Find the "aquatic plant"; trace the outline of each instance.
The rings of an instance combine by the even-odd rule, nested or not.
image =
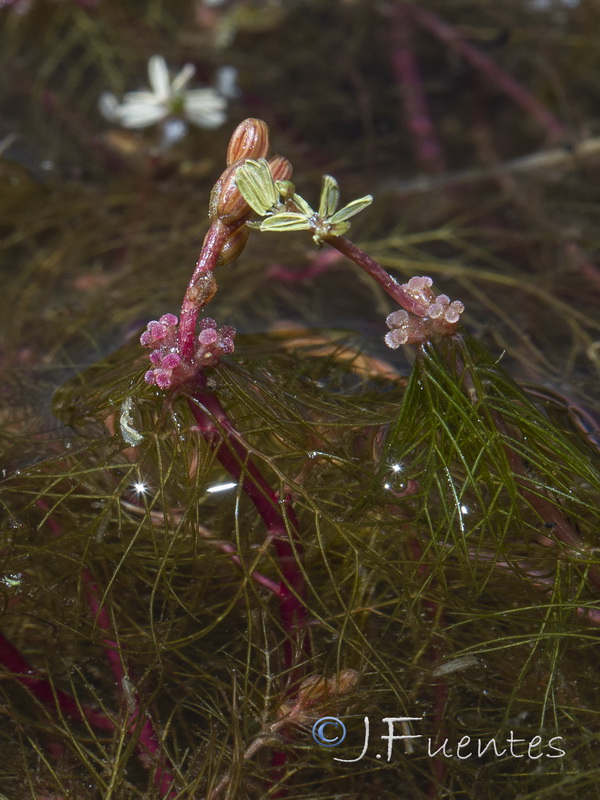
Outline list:
[[[600,567],[593,536],[598,522],[599,473],[594,452],[576,433],[559,429],[459,325],[464,304],[434,293],[430,277],[414,277],[402,285],[346,236],[350,218],[372,202],[369,195],[338,210],[339,188],[331,175],[324,178],[318,212],[295,192],[290,161],[270,154],[266,123],[250,118],[239,125],[229,143],[226,169],[214,186],[210,206],[211,223],[177,317],[168,311],[148,324],[139,342],[151,350],[149,370],[134,340],[108,359],[74,376],[55,394],[54,411],[71,430],[68,448],[49,441],[46,455],[5,479],[3,543],[6,638],[1,641],[0,659],[15,688],[4,696],[12,717],[5,754],[17,746],[38,765],[4,762],[6,785],[16,787],[27,774],[32,797],[50,791],[102,797],[331,797],[341,784],[346,792],[389,794],[389,770],[409,781],[412,797],[466,792],[475,775],[486,793],[501,784],[549,788],[574,778],[563,766],[570,746],[584,749],[595,690],[563,684],[565,669],[591,669]],[[327,333],[319,346],[284,332],[239,339],[234,353],[234,329],[202,314],[217,292],[216,270],[240,257],[253,227],[261,232],[309,231],[318,246],[334,246],[376,281],[401,308],[387,316],[389,348],[416,348],[409,379],[375,362],[363,362],[346,334]],[[388,746],[383,756],[368,737],[375,727]],[[342,744],[338,727],[345,719],[350,734]],[[52,648],[45,645],[50,619]]]
[[[0,188],[5,276],[0,354],[2,466],[0,540],[0,795],[20,799],[170,797],[420,798],[597,797],[598,437],[594,398],[598,351],[594,116],[598,69],[593,5],[534,2],[381,4],[352,0],[115,3],[42,2],[17,15],[20,4],[3,4],[2,103],[7,135],[0,145]],[[265,115],[279,156],[269,156],[267,127],[254,119],[238,129],[226,158],[222,131],[193,130],[174,147],[150,148],[147,132],[105,124],[96,105],[107,86],[120,99],[154,52],[171,65],[192,63],[204,83],[225,62],[239,69],[241,93],[228,116]]]

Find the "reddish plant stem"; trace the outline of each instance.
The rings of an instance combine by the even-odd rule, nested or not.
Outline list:
[[[229,226],[218,220],[212,223],[205,237],[201,251],[192,276],[188,285],[182,305],[179,323],[179,348],[180,354],[184,361],[192,361],[194,351],[194,340],[198,315],[202,306],[198,304],[198,296],[197,285],[200,278],[215,269],[222,249],[227,239],[239,225],[239,221]]]
[[[299,534],[298,520],[289,498],[281,500],[259,470],[217,397],[204,389],[204,378],[199,376],[198,386],[187,399],[200,431],[224,468],[241,486],[265,524],[269,537],[273,542],[283,577],[278,593],[282,625],[287,635],[285,646],[285,661],[293,683],[303,678],[303,670],[294,666],[299,651],[311,655],[307,636],[306,586],[300,565],[303,549]]]
[[[399,3],[396,7],[393,19],[393,33],[392,68],[397,82],[401,88],[401,95],[408,127],[413,136],[417,158],[423,168],[430,173],[441,173],[445,168],[444,157],[433,126],[418,64],[412,45],[413,23],[407,4]]]
[[[269,591],[277,597],[283,600],[285,593],[285,588],[282,584],[272,580],[254,569],[250,574],[253,581]],[[224,543],[219,545],[222,552],[227,553],[235,564],[244,569],[243,563],[240,557],[236,553],[234,546]]]
[[[538,514],[544,522],[550,526],[556,538],[566,546],[567,551],[585,557],[585,546],[580,535],[556,506],[545,497],[541,495],[527,475],[525,467],[520,456],[509,444],[510,434],[507,426],[501,414],[493,409],[489,409],[489,413],[498,431],[502,437],[504,450],[511,468],[515,476],[516,483],[523,498]],[[600,588],[600,568],[592,564],[587,571],[587,575],[596,588]]]
[[[133,710],[129,709],[127,724],[128,732],[134,736],[139,729],[139,736],[136,748],[139,758],[145,766],[157,764],[154,781],[161,798],[171,798],[177,795],[173,788],[174,778],[171,772],[171,765],[162,751],[162,747],[149,717],[145,716],[140,726],[140,697],[136,691],[133,695]],[[87,569],[83,569],[82,574],[88,606],[94,614],[96,624],[107,636],[103,638],[104,651],[119,690],[124,696],[124,682],[130,678],[124,665],[118,643],[111,638],[112,626],[110,616],[102,601],[100,589]]]
[[[38,671],[34,669],[13,644],[0,633],[0,663],[47,708],[55,714],[58,708],[61,713],[70,718],[81,722],[85,721],[96,729],[113,732],[116,726],[104,713],[85,704],[80,704],[66,692],[54,688],[50,682],[39,675]]]
[[[527,386],[525,390],[528,395],[534,396],[540,398],[545,402],[550,402],[555,406],[559,406],[564,412],[568,413],[573,423],[582,435],[596,447],[600,447],[600,423],[589,410],[573,399],[555,389]]]
[[[253,571],[252,578],[278,596],[281,622],[286,636],[284,653],[285,663],[291,685],[298,684],[304,676],[304,667],[297,664],[299,654],[311,656],[307,632],[306,585],[300,564],[303,551],[297,518],[289,497],[281,499],[268,483],[256,465],[216,395],[205,390],[206,384],[204,375],[200,369],[195,376],[196,385],[190,384],[189,406],[200,431],[222,465],[241,487],[254,505],[266,527],[269,539],[273,542],[283,580],[278,584]],[[179,327],[179,352],[185,362],[193,363],[195,331],[199,312],[208,299],[199,299],[198,288],[203,277],[214,270],[227,239],[246,220],[241,218],[228,225],[218,220],[212,224],[204,240],[201,252],[182,304]],[[279,768],[287,762],[287,754],[274,752],[273,765]],[[231,555],[240,565],[242,560],[236,555]],[[284,797],[281,791],[275,796]],[[276,781],[281,771],[277,769]]]
[[[162,799],[174,797],[176,793],[172,788],[174,779],[170,772],[171,766],[163,751],[150,719],[146,717],[142,723],[136,748],[140,760],[146,767],[150,766],[149,757],[158,765],[153,779]],[[94,615],[96,624],[105,633],[111,634],[112,626],[110,616],[101,599],[101,593],[90,572],[84,567],[81,573],[88,606]],[[124,680],[128,680],[118,644],[112,638],[104,637],[103,643],[106,656],[121,696],[125,699]],[[139,720],[140,714],[139,697],[135,692],[133,700],[135,709],[130,713],[127,723],[129,733],[134,735],[140,726]],[[46,520],[55,538],[62,535],[61,525],[49,514]],[[36,505],[48,512],[49,506],[45,500],[37,500]],[[111,722],[111,730],[115,729]]]
[[[533,491],[531,482],[528,478],[521,457],[506,443],[509,436],[507,427],[501,415],[490,408],[490,413],[496,427],[502,436],[506,454],[522,496],[546,523],[550,523],[557,538],[561,541],[573,552],[584,554],[585,548],[581,537],[556,506],[547,499]],[[337,249],[366,271],[395,300],[406,310],[421,315],[412,298],[406,294],[402,288],[376,261],[345,237],[328,236],[325,241]],[[469,377],[464,374],[464,364],[457,357],[454,366],[465,381],[465,386],[470,392],[472,398],[476,400],[476,394]],[[593,565],[588,570],[588,576],[595,586],[600,588],[600,568]]]
[[[395,279],[368,254],[344,236],[326,236],[324,241],[342,253],[359,266],[377,282],[391,298],[395,300],[405,310],[418,316],[423,316],[422,306],[409,295]]]
[[[298,283],[306,281],[315,277],[329,270],[342,259],[340,253],[335,253],[325,250],[311,256],[311,263],[303,269],[290,269],[278,264],[273,264],[269,269],[266,276],[285,283]]]
[[[523,498],[537,513],[544,522],[553,530],[555,537],[565,545],[567,552],[582,556],[585,561],[585,546],[581,537],[558,507],[545,497],[528,476],[526,468],[521,457],[509,443],[511,438],[509,428],[501,413],[492,408],[487,408],[492,422],[502,439],[502,445],[515,478],[515,482]],[[446,347],[445,354],[447,362],[460,379],[472,402],[478,403],[479,399],[471,376],[467,370],[461,356]],[[600,589],[600,568],[592,564],[586,573],[596,587]]]
[[[547,593],[551,592],[554,585],[554,579],[543,571],[537,569],[524,562],[518,562],[516,565],[522,573],[528,577],[533,587],[541,593]],[[515,565],[505,561],[496,561],[493,555],[470,549],[469,556],[473,562],[477,563],[484,562],[492,563],[493,568],[503,571],[515,574]],[[600,609],[596,608],[578,606],[575,609],[576,616],[593,626],[600,627]]]
[[[553,113],[529,91],[477,48],[463,39],[453,26],[448,24],[416,2],[401,2],[416,23],[446,44],[458,51],[462,57],[483,74],[503,92],[541,124],[547,131],[553,141],[558,141],[564,138],[566,132],[565,127]]]
[[[245,572],[247,571],[246,565],[237,554],[236,548],[232,545],[225,541],[213,539],[209,531],[203,526],[198,526],[197,529],[200,535],[206,537],[208,542],[223,553],[229,556],[231,561],[239,567]],[[281,585],[256,570],[249,573],[252,580],[278,597],[281,595]],[[146,514],[146,509],[137,503],[122,500],[121,504],[123,508],[138,513]],[[162,513],[154,512],[150,512],[150,516],[154,523],[155,516],[160,520],[159,524],[162,526],[164,517]]]

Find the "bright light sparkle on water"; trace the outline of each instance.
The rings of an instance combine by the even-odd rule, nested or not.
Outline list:
[[[147,494],[149,490],[147,484],[142,481],[138,481],[133,484],[133,490],[138,496]]]
[[[209,493],[215,493],[225,491],[237,487],[237,482],[229,482],[211,486],[205,490]]]

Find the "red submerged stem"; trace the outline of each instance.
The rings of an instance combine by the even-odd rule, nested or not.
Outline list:
[[[557,506],[540,493],[544,490],[537,488],[531,479],[527,476],[527,472],[521,456],[510,445],[510,432],[501,414],[490,408],[490,414],[495,426],[502,437],[505,454],[515,477],[515,481],[523,498],[537,513],[546,525],[550,527],[555,537],[564,544],[568,552],[581,557],[585,562],[585,545],[580,535]],[[596,588],[600,588],[600,569],[594,565],[590,565],[587,570],[587,575]]]
[[[171,765],[162,751],[162,747],[149,717],[145,715],[140,729],[140,705],[139,696],[136,691],[132,696],[133,709],[129,708],[127,723],[128,732],[134,736],[139,729],[139,736],[136,748],[141,761],[147,766],[153,763],[157,764],[154,780],[161,798],[174,798],[176,794],[173,788],[174,778],[170,771]],[[111,638],[112,625],[109,613],[103,604],[99,588],[88,570],[84,568],[82,575],[88,604],[95,617],[96,624],[103,632],[110,635],[103,638],[104,650],[114,678],[120,692],[125,695],[124,684],[129,678],[123,662],[119,644]]]
[[[558,141],[564,138],[566,132],[563,123],[540,101],[527,89],[476,47],[462,38],[456,29],[417,3],[407,3],[401,3],[412,16],[414,21],[433,35],[459,52],[471,65],[482,73],[503,92],[541,124],[548,132],[553,141]]]
[[[162,746],[154,730],[151,720],[146,716],[142,724],[136,749],[141,762],[146,766],[150,766],[149,756],[158,765],[153,779],[162,799],[175,797],[176,793],[172,788],[174,779],[170,771],[171,765],[162,751]],[[102,601],[100,589],[89,571],[83,567],[81,574],[88,606],[94,615],[96,624],[105,633],[111,634],[112,624],[109,613]],[[118,644],[111,636],[103,638],[104,650],[114,678],[122,697],[126,698],[124,681],[128,679]],[[129,733],[134,735],[139,727],[139,697],[136,692],[133,696],[134,710],[130,711],[127,723]],[[49,514],[46,520],[55,538],[62,534],[61,525]],[[48,690],[37,680],[31,688],[34,693],[41,693],[42,700]],[[76,702],[60,692],[61,699],[66,702],[65,712]],[[45,500],[37,500],[36,505],[48,512],[49,506]],[[114,725],[107,720],[110,724],[110,728],[101,722],[104,730],[114,730]]]
[[[438,173],[445,169],[444,157],[435,133],[417,60],[412,45],[413,24],[407,4],[399,3],[396,7],[393,20],[393,34],[392,68],[397,82],[401,88],[401,95],[408,126],[413,136],[418,160],[427,172]]]
[[[495,569],[515,574],[517,566],[520,573],[528,578],[532,587],[542,594],[551,592],[555,584],[555,580],[544,571],[535,568],[526,562],[519,562],[497,561],[494,554],[484,553],[480,550],[468,549],[469,557],[473,563],[489,563]],[[575,609],[576,616],[592,626],[600,627],[600,609],[578,605]]]
[[[285,594],[285,590],[280,583],[272,580],[254,569],[249,575],[255,583],[266,589],[279,598],[283,598]],[[228,554],[233,562],[244,570],[244,565],[241,559],[237,554],[235,548],[231,545],[224,543],[219,546],[223,552]]]
[[[329,270],[342,259],[341,254],[326,250],[322,250],[316,254],[310,256],[311,263],[303,269],[292,269],[278,264],[274,264],[267,270],[267,278],[271,278],[286,283],[300,283],[311,279]]]
[[[278,591],[281,621],[287,636],[285,647],[285,659],[288,670],[293,667],[298,650],[309,656],[309,644],[306,631],[307,613],[305,605],[306,587],[300,563],[303,551],[296,514],[288,498],[281,499],[268,483],[253,460],[218,398],[200,385],[187,400],[201,432],[222,465],[241,487],[252,502],[263,521],[275,548],[283,578]],[[302,677],[297,670],[293,670],[293,679],[297,680]]]
[[[558,507],[548,499],[543,488],[537,486],[529,475],[521,455],[510,444],[512,438],[509,427],[501,413],[493,408],[488,408],[491,421],[502,440],[502,445],[509,465],[513,473],[516,485],[522,497],[552,531],[556,539],[564,544],[567,554],[581,558],[582,566],[586,565],[586,546],[580,534]],[[455,370],[472,400],[477,400],[477,391],[461,357],[455,352],[451,356],[447,350],[446,359],[451,369]],[[600,568],[592,564],[587,567],[587,576],[596,588],[600,588]]]
[[[40,675],[21,654],[17,648],[5,637],[0,632],[0,663],[9,672],[24,686],[45,706],[55,714],[58,708],[65,716],[78,721],[86,721],[92,726],[100,730],[113,731],[116,727],[104,713],[85,704],[80,704],[66,692],[54,688],[51,683]]]
[[[223,247],[229,236],[239,224],[228,225],[216,220],[210,227],[205,237],[201,251],[192,276],[187,288],[182,305],[179,323],[179,353],[184,361],[191,361],[194,353],[194,339],[198,315],[202,305],[198,303],[198,285],[202,277],[212,273],[218,262]]]

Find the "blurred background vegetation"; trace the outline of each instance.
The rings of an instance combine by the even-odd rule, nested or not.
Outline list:
[[[53,686],[123,719],[80,575],[87,567],[97,580],[175,772],[177,797],[208,797],[226,774],[222,797],[364,798],[598,798],[597,630],[579,610],[598,605],[585,573],[597,555],[600,331],[600,122],[600,7],[595,0],[520,0],[399,3],[392,0],[0,0],[1,431],[3,480],[1,631]],[[429,400],[418,403],[412,352],[390,354],[382,342],[391,302],[350,263],[324,257],[304,235],[253,235],[241,259],[218,271],[219,291],[208,313],[239,331],[235,354],[214,378],[216,388],[275,488],[294,487],[305,537],[306,571],[315,642],[308,675],[331,675],[346,667],[361,673],[359,688],[340,712],[359,742],[361,719],[391,716],[428,714],[426,735],[490,737],[513,729],[522,738],[564,736],[565,759],[445,759],[443,764],[398,746],[390,765],[370,757],[342,766],[310,738],[309,725],[278,734],[285,765],[271,766],[268,746],[247,758],[248,746],[273,718],[291,690],[278,655],[283,637],[272,600],[214,544],[225,541],[274,578],[279,567],[261,548],[265,531],[242,496],[206,496],[206,486],[224,479],[210,452],[185,434],[193,423],[183,406],[164,411],[141,381],[146,359],[137,341],[147,320],[178,309],[206,229],[209,192],[222,170],[229,133],[247,115],[268,121],[274,150],[292,160],[299,193],[316,203],[322,173],[336,175],[344,202],[371,192],[375,203],[353,222],[351,237],[399,279],[431,274],[439,290],[465,303],[464,325],[478,342],[455,355],[431,349],[419,361]],[[6,671],[0,673],[0,792],[6,799],[160,797],[152,775],[136,758],[126,732],[102,734],[51,712]],[[98,97],[147,86],[147,60],[158,52],[176,72],[188,61],[196,67],[195,85],[214,85],[223,67],[237,78],[225,125],[215,130],[193,129],[171,149],[161,151],[159,132],[118,130],[98,113]],[[584,567],[540,544],[543,524],[522,500],[489,416],[477,431],[449,377],[458,357],[479,379],[480,396],[491,397],[526,441],[527,470],[578,530],[587,549]],[[120,403],[136,395],[135,422],[145,441],[134,459],[115,432]],[[391,501],[381,491],[395,462],[411,468]],[[427,108],[428,134],[410,113],[416,85]],[[464,43],[501,71],[494,73],[465,56]],[[130,486],[142,480],[153,488],[152,499],[134,497]],[[473,511],[472,538],[466,545],[462,505]],[[496,367],[497,362],[527,391],[533,409],[515,387]],[[518,101],[497,76],[507,76],[526,94]],[[448,433],[428,439],[447,409]],[[533,114],[527,97],[543,105],[549,117]],[[423,155],[425,138],[434,142],[434,158]],[[354,758],[357,746],[335,755]]]

